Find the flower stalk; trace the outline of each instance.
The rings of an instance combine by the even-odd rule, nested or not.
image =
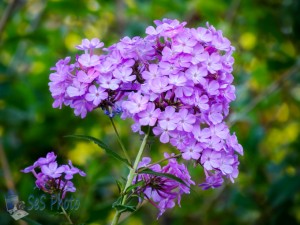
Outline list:
[[[61,204],[61,208],[63,213],[70,224],[74,224],[73,223],[69,216],[62,205]]]
[[[149,130],[145,135],[143,139],[142,143],[135,159],[134,165],[133,166],[130,170],[128,177],[123,193],[125,193],[127,188],[133,183],[134,176],[135,176],[138,165],[141,159],[141,157],[147,143],[147,142],[149,135]],[[117,225],[120,217],[122,213],[118,211],[117,211],[115,215],[111,224],[112,225]],[[126,194],[125,194],[122,200],[122,205],[126,203],[128,195]]]

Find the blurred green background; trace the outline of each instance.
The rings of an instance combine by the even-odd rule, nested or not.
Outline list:
[[[79,177],[75,179],[77,190],[73,197],[81,201],[80,210],[72,212],[71,217],[77,224],[99,225],[109,223],[115,213],[111,206],[119,194],[114,180],[126,175],[128,171],[114,159],[108,157],[94,145],[88,142],[63,137],[69,134],[82,134],[94,136],[104,141],[112,147],[120,150],[108,118],[100,110],[91,113],[83,120],[74,116],[72,110],[66,107],[61,110],[51,108],[52,99],[48,89],[49,68],[53,66],[57,60],[68,55],[75,56],[77,52],[74,46],[81,43],[81,39],[98,37],[108,46],[116,42],[125,35],[132,37],[136,35],[144,36],[144,31],[155,19],[172,18],[188,22],[188,27],[204,26],[207,20],[218,29],[222,30],[236,48],[235,59],[234,82],[237,88],[237,99],[231,106],[231,116],[227,119],[231,124],[231,131],[236,133],[246,153],[240,159],[240,174],[234,185],[229,182],[220,189],[204,191],[195,187],[193,192],[188,196],[183,196],[181,208],[167,211],[160,219],[156,221],[157,211],[151,204],[147,204],[122,223],[127,225],[184,224],[220,225],[239,224],[284,224],[289,225],[300,224],[300,53],[300,0],[205,0],[152,0],[118,0],[114,1],[96,0],[77,1],[31,0],[0,0],[0,147],[7,157],[1,156],[0,183],[0,225],[25,223],[14,222],[6,210],[4,196],[14,186],[21,200],[25,201],[28,207],[28,199],[31,194],[39,196],[38,190],[34,189],[34,177],[30,174],[22,174],[20,170],[31,164],[38,158],[50,151],[55,151],[61,164],[70,159],[88,174],[86,178]],[[30,210],[26,220],[29,225],[36,221],[41,224],[64,224],[65,218],[54,211]],[[125,144],[133,157],[141,141],[137,134],[132,134],[130,127],[131,121],[115,120]],[[151,149],[151,156],[157,160],[161,158],[164,151],[173,151],[169,146],[162,145],[155,141]],[[188,165],[192,172],[194,180],[199,183],[203,180],[203,171]],[[8,167],[2,162],[7,158]],[[4,178],[8,171],[9,179]]]

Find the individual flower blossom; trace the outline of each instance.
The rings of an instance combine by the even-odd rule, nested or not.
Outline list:
[[[78,71],[77,76],[78,81],[84,83],[90,84],[91,83],[98,77],[99,77],[99,72],[95,71],[97,70],[91,69],[86,73],[83,71],[82,70]]]
[[[100,87],[105,88],[103,89],[117,90],[119,88],[120,80],[116,79],[114,79],[112,75],[102,75],[101,77],[100,75],[98,79]]]
[[[76,48],[80,50],[86,50],[100,48],[104,46],[104,43],[102,42],[97,38],[93,38],[91,41],[87,39],[83,39],[81,45],[77,45]]]
[[[205,82],[206,82],[204,77],[208,74],[206,69],[204,67],[192,66],[190,68],[186,70],[185,75],[188,79],[192,80],[195,84],[205,84]]]
[[[127,110],[132,114],[140,112],[146,109],[147,108],[147,104],[149,100],[148,96],[144,96],[138,93],[134,93],[130,95],[128,101],[124,101],[122,107]]]
[[[177,115],[176,116],[178,120],[177,125],[177,129],[180,131],[191,132],[193,128],[193,124],[195,123],[196,119],[195,115],[189,113],[187,109],[180,109]]]
[[[203,150],[199,142],[194,141],[190,143],[183,149],[182,150],[182,158],[186,160],[190,160],[192,159],[197,160],[199,159],[201,154],[200,154]]]
[[[89,92],[85,95],[85,99],[88,101],[93,102],[94,105],[97,106],[101,103],[100,102],[108,97],[108,93],[104,91],[106,90],[100,87],[98,88],[94,85],[93,85],[89,87]]]
[[[89,54],[82,54],[84,55],[79,56],[78,61],[82,66],[87,67],[91,67],[95,66],[99,64],[99,57],[96,55],[92,55],[92,56]]]
[[[72,162],[70,161],[72,160],[69,160],[68,165],[64,165],[64,169],[65,177],[63,177],[67,180],[69,180],[73,179],[73,176],[78,173],[81,176],[86,176],[86,174],[84,172],[77,168],[73,166]]]
[[[147,108],[143,111],[138,114],[139,118],[139,123],[144,126],[148,125],[150,126],[154,126],[156,123],[159,116],[161,112],[162,111],[158,108],[155,108],[155,105],[152,103],[148,103]]]
[[[200,184],[199,186],[202,187],[203,190],[206,190],[210,188],[216,188],[220,187],[223,183],[224,180],[223,179],[220,173],[217,173],[217,174],[209,176],[206,177],[206,181]]]
[[[221,163],[221,158],[222,154],[220,152],[214,151],[210,149],[205,149],[202,154],[201,156],[201,160],[200,161],[203,166],[206,170],[211,170],[215,168],[219,168],[219,167]]]
[[[78,80],[74,79],[73,84],[67,88],[67,93],[70,97],[74,97],[83,96],[86,92],[87,88],[87,84],[79,82]]]
[[[43,174],[52,178],[57,178],[61,176],[65,169],[63,166],[58,167],[58,166],[57,162],[52,162],[47,165],[43,165],[41,166],[41,170]]]

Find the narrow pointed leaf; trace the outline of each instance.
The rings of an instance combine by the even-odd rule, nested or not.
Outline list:
[[[122,157],[118,154],[112,150],[103,142],[102,141],[90,136],[82,135],[69,135],[65,137],[70,137],[82,139],[88,140],[93,142],[99,146],[101,148],[109,155],[121,161],[127,165],[127,166],[131,167],[131,166],[127,159],[126,159]]]
[[[144,185],[146,183],[144,181],[140,181],[135,184],[131,185],[126,189],[124,194],[126,194],[132,190],[136,188]]]
[[[112,207],[115,208],[119,213],[128,212],[126,211],[131,212],[132,212],[136,211],[136,207],[135,206],[125,205],[117,204]]]
[[[174,180],[188,187],[189,187],[183,180],[179,178],[172,174],[168,173],[164,173],[156,172],[148,168],[141,168],[141,171],[137,173],[142,174],[146,174],[153,175],[157,176],[164,177]]]

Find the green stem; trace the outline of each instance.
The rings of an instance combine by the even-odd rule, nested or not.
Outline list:
[[[113,122],[113,118],[110,117],[110,120],[116,134],[117,138],[118,141],[121,147],[126,158],[131,165],[131,161],[129,156],[122,142],[116,127],[114,121]]]
[[[61,208],[65,216],[70,224],[74,224],[73,223],[70,218],[66,211],[65,210],[61,204]]]
[[[148,137],[149,137],[149,130],[148,132],[144,137],[142,143],[135,159],[134,165],[133,166],[130,170],[126,184],[124,189],[123,192],[125,192],[128,187],[132,184],[134,177],[136,173],[137,168],[140,161],[141,157],[146,145]],[[120,217],[121,215],[121,213],[117,211],[115,215],[111,224],[112,225],[117,225]],[[122,204],[125,204],[127,200],[127,194],[125,194],[122,200]]]

